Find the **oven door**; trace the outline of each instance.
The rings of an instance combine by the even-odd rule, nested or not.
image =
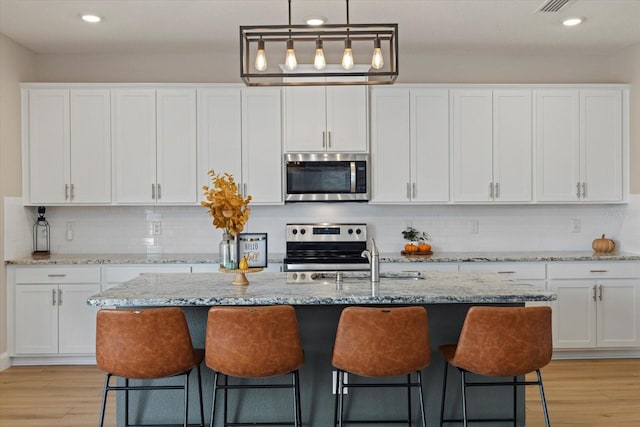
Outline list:
[[[289,154],[285,156],[286,201],[290,202],[301,201],[368,201],[368,177],[366,155],[340,154],[336,153],[318,154],[309,153],[307,154]]]

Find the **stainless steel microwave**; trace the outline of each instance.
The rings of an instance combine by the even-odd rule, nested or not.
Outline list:
[[[285,154],[285,201],[290,202],[313,201],[369,201],[369,154],[329,153],[301,153],[291,154]]]

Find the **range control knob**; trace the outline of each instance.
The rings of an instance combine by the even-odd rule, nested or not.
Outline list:
[[[305,229],[301,229],[300,232],[302,235],[306,234],[306,230]]]
[[[298,231],[297,229],[292,229],[292,234],[295,235],[299,232]]]
[[[360,229],[356,229],[356,234],[359,235],[361,234],[361,230]]]
[[[350,228],[348,230],[348,234],[351,235],[353,234],[354,230]]]

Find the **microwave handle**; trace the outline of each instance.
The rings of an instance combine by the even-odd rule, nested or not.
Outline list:
[[[351,160],[350,165],[350,192],[355,194],[356,190],[356,162]]]

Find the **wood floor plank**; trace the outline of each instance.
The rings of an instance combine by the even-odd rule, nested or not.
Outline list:
[[[606,360],[554,361],[542,371],[552,426],[557,427],[569,426],[592,427],[640,427],[640,359],[611,359]],[[104,375],[96,366],[36,366],[32,367],[12,367],[0,373],[0,427],[84,427],[97,425]],[[537,387],[527,387],[527,427],[542,427],[544,424]],[[106,426],[115,426],[115,399],[110,399],[107,409]]]

